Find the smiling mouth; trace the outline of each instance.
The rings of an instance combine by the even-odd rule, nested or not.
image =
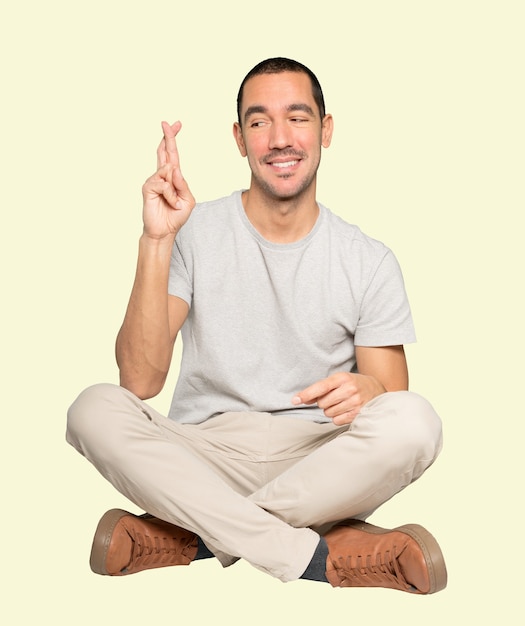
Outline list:
[[[261,163],[283,170],[286,169],[293,168],[298,165],[307,157],[306,153],[303,153],[296,150],[290,150],[286,149],[281,151],[277,150],[271,152],[261,159]]]
[[[299,161],[297,160],[290,160],[292,161],[282,162],[270,162],[269,164],[274,167],[281,168],[283,169],[295,166]]]

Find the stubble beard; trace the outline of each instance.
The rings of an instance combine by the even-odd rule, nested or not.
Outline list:
[[[307,193],[315,181],[320,162],[320,156],[317,164],[312,173],[303,177],[295,187],[285,192],[262,177],[258,175],[256,170],[252,167],[252,185],[257,186],[263,195],[273,202],[283,202],[293,200],[298,200]],[[278,177],[283,180],[287,180],[294,177],[293,173],[288,174],[284,173]],[[263,166],[267,163],[264,158],[261,162]],[[282,156],[298,156],[296,153]],[[305,156],[301,155],[301,159],[305,160]]]

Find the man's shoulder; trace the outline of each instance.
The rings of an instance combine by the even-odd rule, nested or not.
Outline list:
[[[358,225],[351,223],[324,206],[323,208],[326,214],[326,221],[330,236],[334,242],[339,242],[339,245],[345,248],[357,250],[363,252],[366,250],[369,254],[383,256],[389,249],[385,244],[362,231]]]
[[[194,233],[202,236],[208,231],[212,232],[216,235],[220,232],[228,229],[232,227],[232,223],[238,213],[238,202],[240,202],[240,191],[235,191],[228,196],[220,197],[216,199],[198,202],[195,206],[189,218],[177,237],[180,242],[193,237]]]
[[[218,211],[222,213],[227,212],[233,212],[237,210],[238,203],[240,199],[241,191],[234,191],[229,195],[210,200],[198,202],[192,212],[192,218],[197,216],[201,219],[210,219],[214,217]]]

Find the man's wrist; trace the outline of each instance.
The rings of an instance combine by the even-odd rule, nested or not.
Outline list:
[[[141,245],[142,246],[154,249],[172,247],[175,239],[175,233],[171,233],[166,235],[160,236],[155,236],[143,231],[139,240]]]
[[[154,267],[158,267],[159,262],[164,267],[169,267],[173,247],[175,236],[173,235],[160,238],[150,236],[143,232],[139,240],[139,257],[142,263],[153,264]]]

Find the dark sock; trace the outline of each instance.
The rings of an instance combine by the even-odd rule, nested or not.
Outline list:
[[[300,578],[317,581],[328,582],[326,575],[326,565],[328,554],[328,547],[324,538],[320,537],[319,543],[308,566],[303,574]]]
[[[202,538],[198,537],[198,549],[195,557],[194,560],[198,560],[202,559],[213,558],[214,554],[210,551],[201,539]]]

